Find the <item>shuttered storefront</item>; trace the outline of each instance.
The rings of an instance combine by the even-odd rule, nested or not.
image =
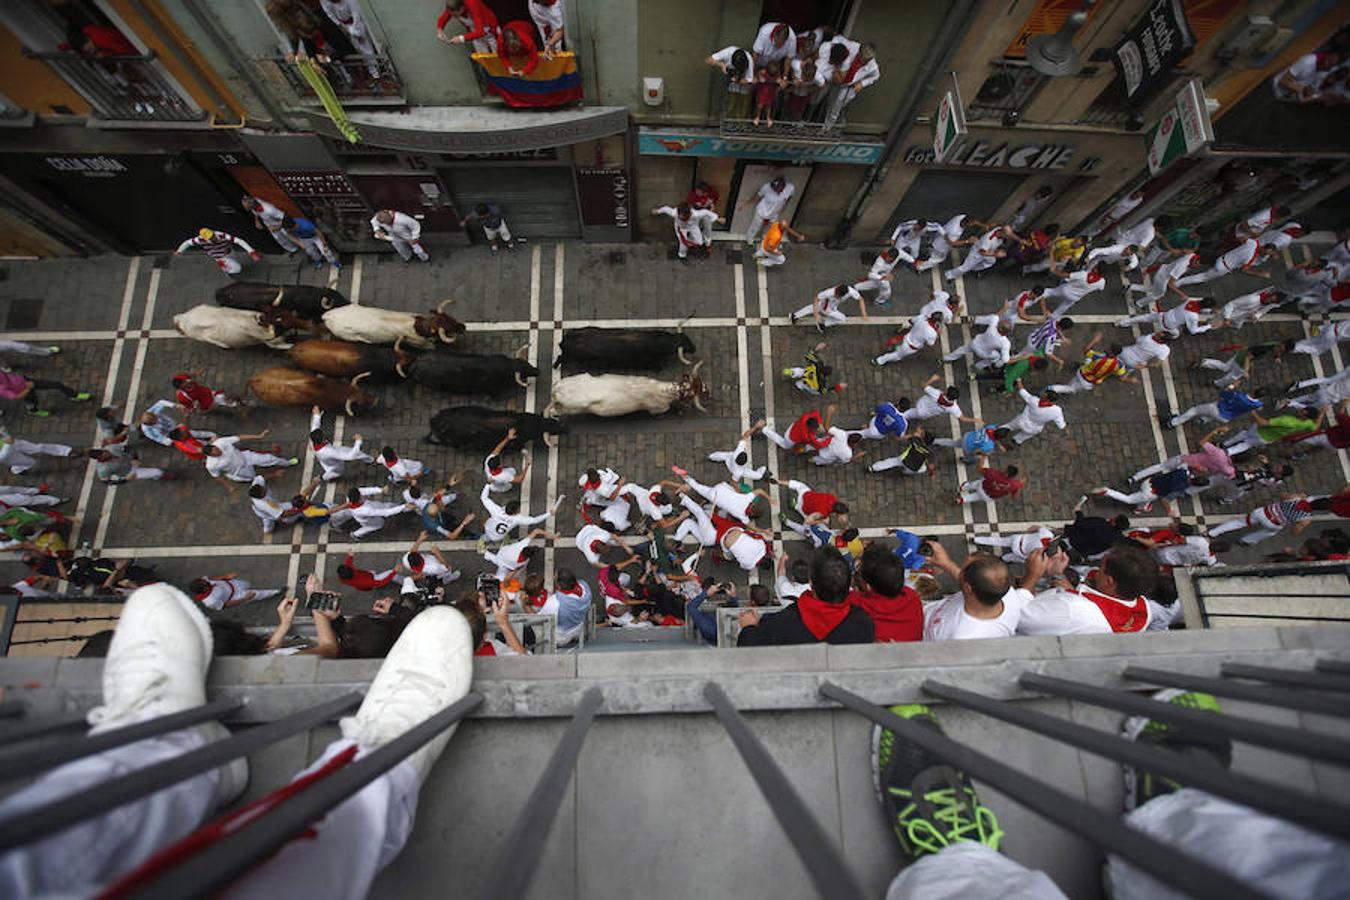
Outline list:
[[[450,192],[455,208],[463,215],[468,215],[478,203],[495,203],[500,206],[513,235],[534,239],[575,239],[582,236],[572,170],[566,166],[491,165],[480,164],[442,168],[439,174]]]

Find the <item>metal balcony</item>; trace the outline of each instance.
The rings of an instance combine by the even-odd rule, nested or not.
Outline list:
[[[403,85],[390,58],[382,54],[368,60],[360,55],[355,54],[343,57],[330,57],[329,61],[319,65],[326,75],[336,97],[345,105],[391,106],[404,105]],[[320,106],[320,100],[294,64],[280,57],[259,61],[263,66],[282,78],[305,105]]]
[[[24,56],[45,62],[88,101],[100,119],[135,122],[197,122],[206,119],[207,114],[181,95],[152,52],[145,54],[90,57],[74,52],[35,52],[23,49]]]

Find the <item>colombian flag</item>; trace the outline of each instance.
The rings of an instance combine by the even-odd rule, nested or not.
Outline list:
[[[472,54],[472,58],[483,70],[489,91],[514,107],[553,107],[579,101],[583,98],[582,83],[573,52],[558,53],[551,61],[540,56],[534,70],[524,77],[509,74],[496,54]]]

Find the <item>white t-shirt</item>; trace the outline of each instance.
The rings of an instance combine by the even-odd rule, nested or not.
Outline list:
[[[776,578],[774,585],[775,593],[779,601],[784,605],[794,603],[799,596],[810,588],[809,584],[798,583],[790,579],[785,575],[781,575]]]
[[[1155,360],[1166,360],[1170,354],[1170,346],[1156,341],[1150,333],[1140,337],[1135,343],[1124,349],[1118,357],[1125,366],[1131,369],[1136,369]]]
[[[1259,251],[1258,241],[1254,238],[1249,238],[1221,256],[1216,263],[1216,267],[1230,271],[1238,270],[1252,263],[1255,259]]]
[[[939,290],[934,293],[933,298],[920,309],[914,318],[915,325],[922,321],[926,324],[926,320],[934,313],[940,314],[945,324],[950,324],[954,318],[954,313],[949,305],[950,295],[946,290]]]
[[[1060,588],[1053,588],[1036,595],[1023,607],[1017,630],[1018,634],[1035,635],[1059,635],[1108,634],[1114,631],[1109,621],[1097,603],[1078,593]],[[1146,617],[1152,612],[1142,598],[1126,602],[1097,591],[1090,591],[1108,603],[1117,603],[1126,607],[1137,606]],[[1147,627],[1147,619],[1139,631]]]
[[[714,61],[726,66],[731,66],[734,54],[743,48],[731,44],[710,56]],[[747,65],[746,69],[736,83],[743,85],[752,85],[754,81],[754,64]]]
[[[788,180],[781,191],[774,189],[771,182],[764,183],[755,194],[760,198],[756,208],[756,213],[761,219],[770,220],[781,218],[781,214],[795,191],[795,186]]]
[[[949,246],[953,242],[961,239],[964,229],[964,221],[967,214],[958,214],[941,225],[939,234],[935,239],[935,245]]]
[[[821,313],[836,311],[841,303],[847,300],[862,301],[861,295],[854,287],[849,286],[844,297],[840,298],[836,296],[834,287],[827,288],[819,292],[816,297],[820,303]]]
[[[849,462],[853,457],[853,450],[848,443],[848,432],[836,426],[831,426],[829,430],[831,437],[830,442],[818,451],[813,460],[817,465],[840,464]]]
[[[528,5],[529,13],[542,37],[541,48],[555,32],[564,29],[564,0],[557,0],[551,5],[544,5],[532,0]]]
[[[924,605],[924,621],[923,640],[928,641],[1011,637],[1016,633],[1022,609],[1031,599],[1030,593],[1022,589],[1012,588],[1003,597],[1004,611],[995,619],[977,619],[965,612],[963,594],[958,592]]]
[[[926,318],[917,318],[913,321],[909,330],[902,341],[916,351],[931,346],[937,342],[939,336],[937,331]]]
[[[770,62],[791,57],[795,53],[796,45],[796,36],[793,30],[784,23],[774,22],[768,22],[761,27],[752,46],[753,52],[765,62]],[[781,25],[787,28],[787,36],[781,47],[775,47],[772,40],[773,29]]]
[[[1219,564],[1217,558],[1213,553],[1208,538],[1198,535],[1185,536],[1183,543],[1153,548],[1151,553],[1156,561],[1162,565],[1175,567],[1190,566],[1210,566]]]
[[[918,419],[925,419],[945,415],[959,418],[964,414],[958,403],[941,404],[938,399],[943,396],[942,392],[931,384],[924,388],[924,393],[919,396],[912,410],[906,412],[907,418]]]

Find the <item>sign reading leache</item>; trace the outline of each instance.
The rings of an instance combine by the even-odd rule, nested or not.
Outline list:
[[[639,153],[645,155],[704,156],[744,158],[798,162],[820,162],[869,165],[879,161],[883,147],[881,143],[859,142],[810,143],[768,138],[726,138],[714,135],[652,129],[641,129],[638,138]]]
[[[945,159],[939,160],[943,165],[992,168],[1035,169],[1062,169],[1074,158],[1076,150],[1075,146],[1063,144],[1030,144],[1012,145],[982,140],[966,141]],[[940,162],[931,148],[917,145],[909,147],[904,158],[905,162],[924,164]]]

